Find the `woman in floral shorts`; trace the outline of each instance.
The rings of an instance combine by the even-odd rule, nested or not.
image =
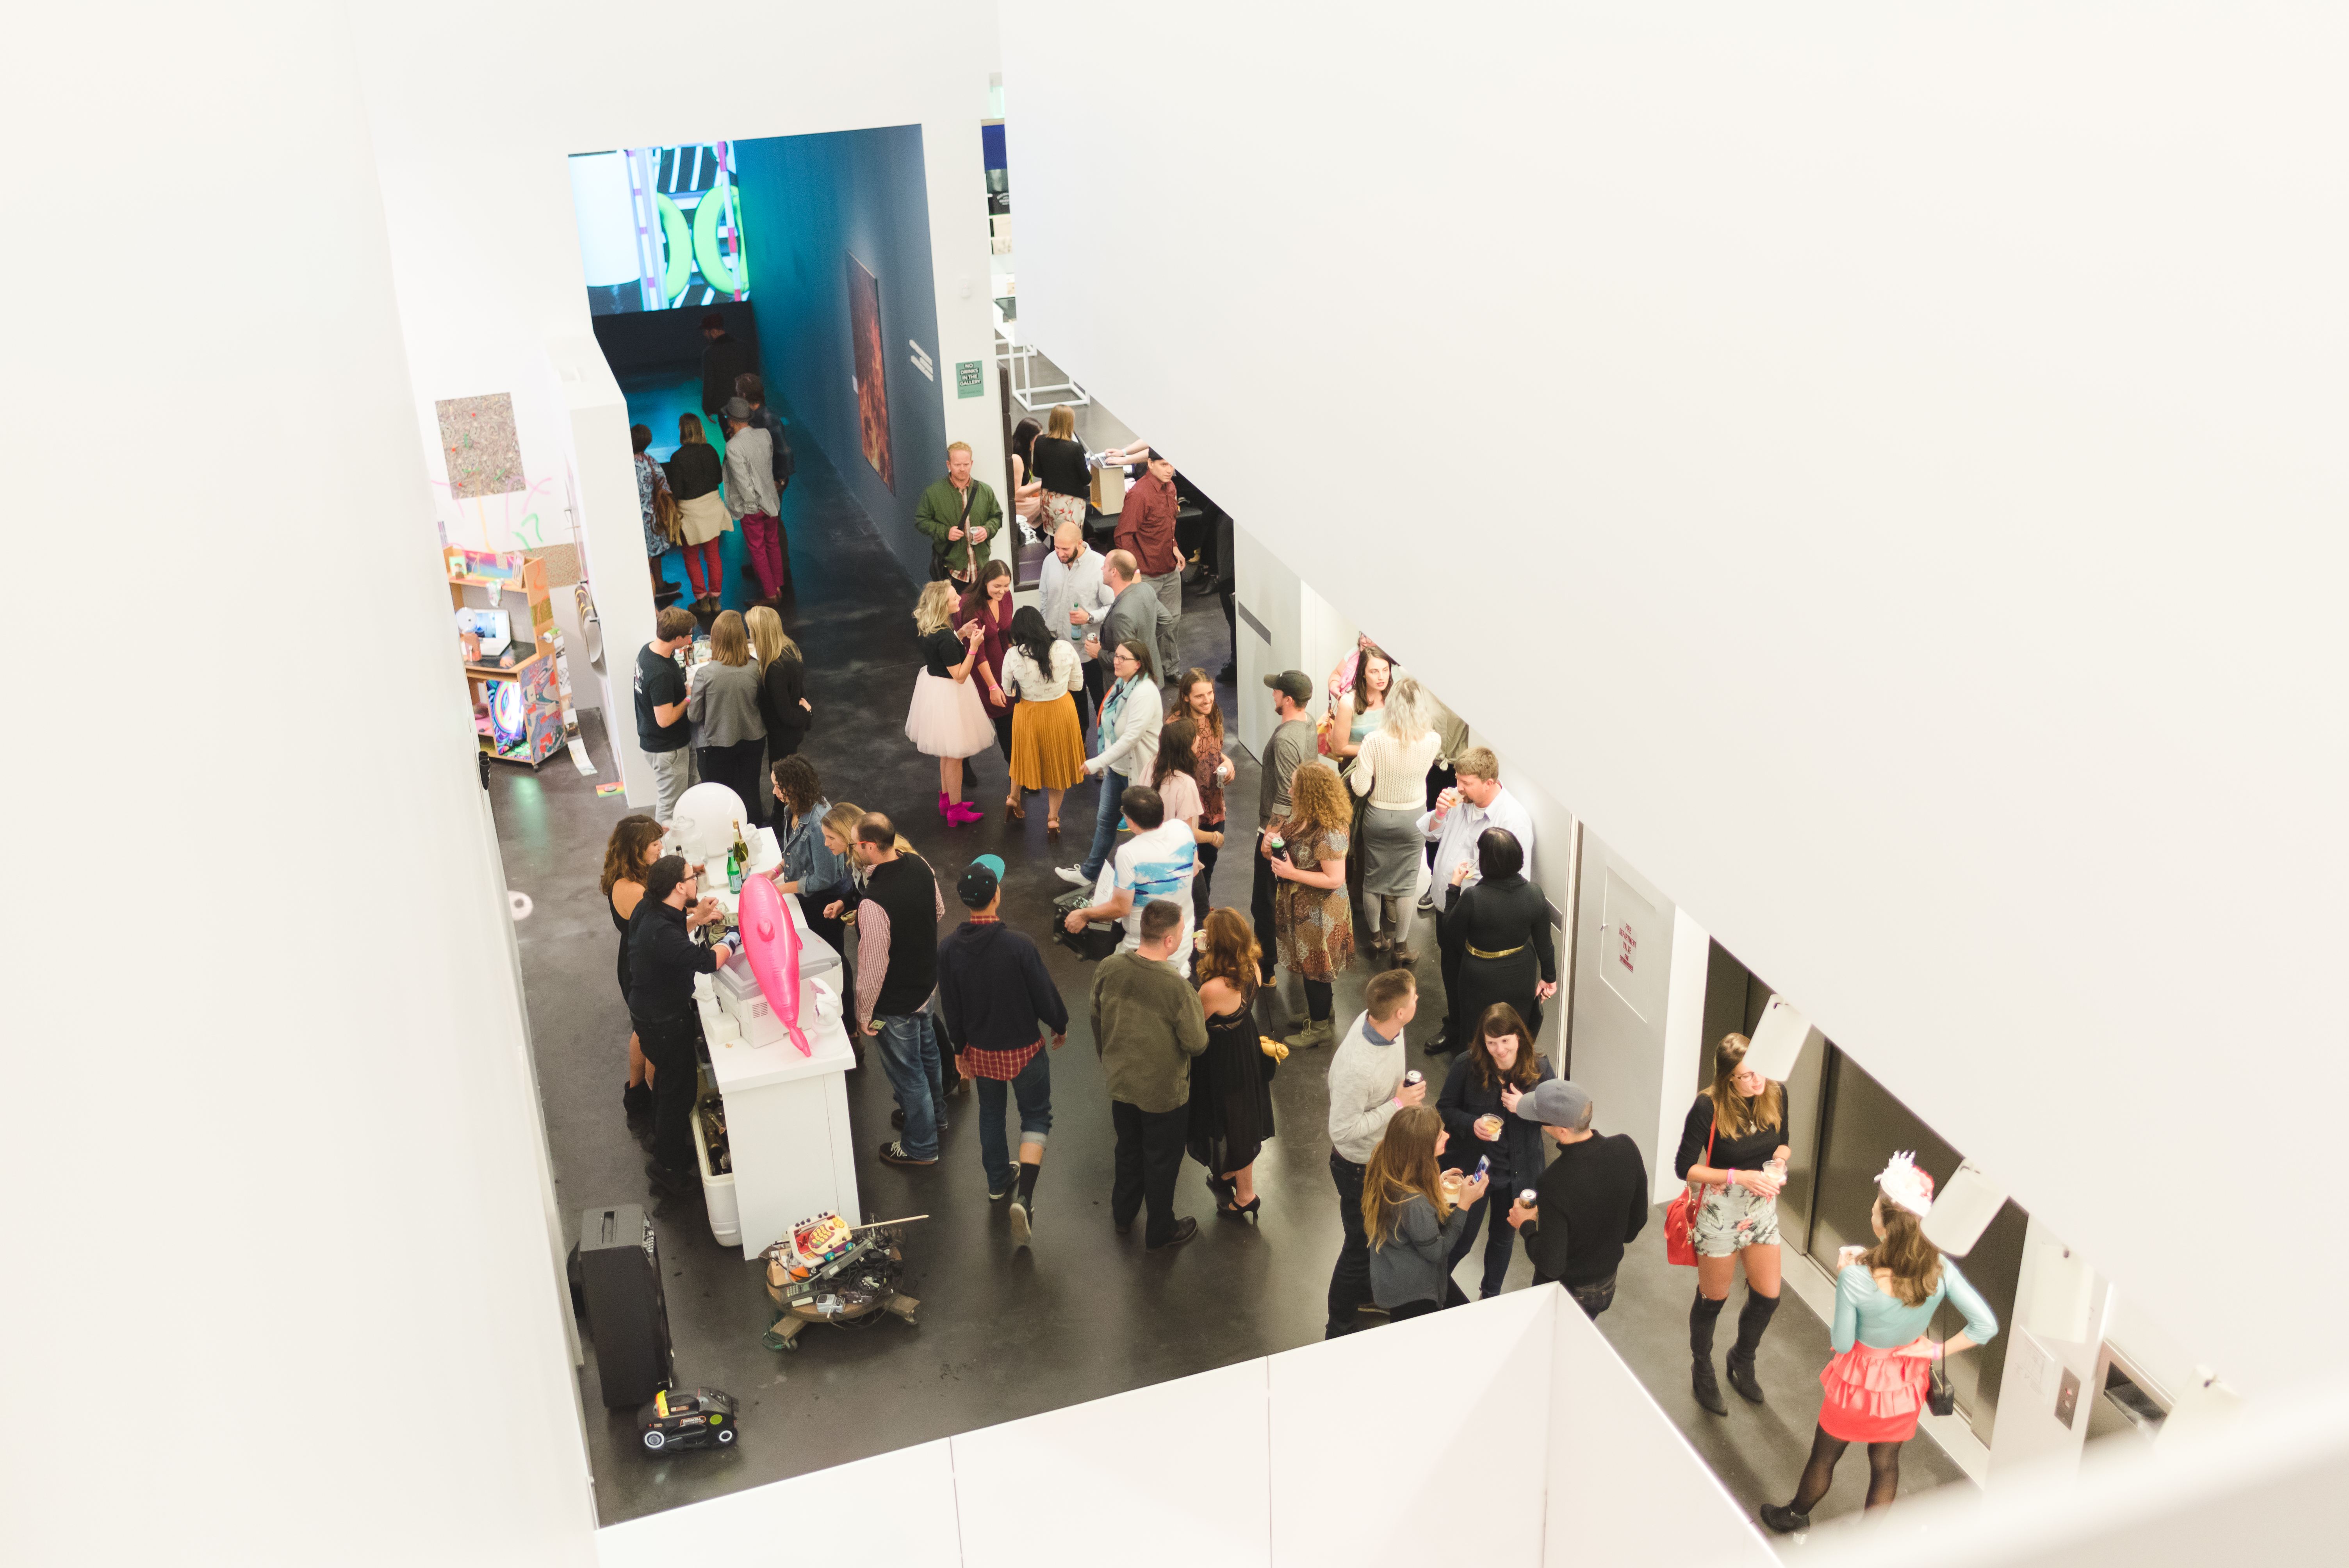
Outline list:
[[[1740,1258],[1744,1261],[1749,1292],[1738,1320],[1738,1335],[1726,1362],[1730,1383],[1744,1398],[1759,1405],[1764,1398],[1754,1371],[1755,1351],[1779,1300],[1782,1264],[1776,1204],[1789,1152],[1784,1087],[1744,1067],[1749,1040],[1733,1033],[1722,1040],[1713,1085],[1697,1098],[1685,1121],[1674,1170],[1702,1195],[1692,1239],[1698,1256],[1698,1285],[1690,1317],[1693,1394],[1714,1415],[1727,1415],[1711,1357],[1714,1330]]]

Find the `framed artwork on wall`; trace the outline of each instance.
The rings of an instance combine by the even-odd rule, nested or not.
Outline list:
[[[883,482],[894,492],[894,476],[877,278],[852,254],[846,257],[854,365],[854,379],[858,399],[861,443],[864,456]]]

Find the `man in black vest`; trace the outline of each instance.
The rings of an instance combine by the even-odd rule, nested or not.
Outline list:
[[[903,1136],[882,1145],[878,1156],[887,1164],[927,1168],[936,1163],[943,1086],[940,1049],[926,1010],[936,983],[937,926],[944,914],[943,901],[929,866],[915,855],[898,853],[894,825],[877,811],[863,818],[853,850],[857,863],[869,872],[856,906],[858,934],[855,1006],[858,1026],[866,1036],[878,1036],[881,1056],[904,1115]],[[823,911],[827,918],[838,918],[844,904],[837,900]]]
[[[640,1048],[655,1069],[654,1160],[646,1171],[656,1189],[675,1197],[698,1191],[690,1121],[698,1088],[696,1045],[700,1034],[694,995],[695,975],[713,973],[731,959],[725,944],[702,945],[690,941],[688,931],[724,918],[716,898],[697,900],[698,882],[685,859],[672,855],[658,859],[645,873],[645,892],[630,921],[627,939],[631,985],[628,1005]]]

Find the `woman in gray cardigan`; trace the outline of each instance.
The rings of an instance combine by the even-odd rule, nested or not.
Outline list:
[[[745,623],[740,614],[730,609],[719,614],[711,625],[711,660],[691,671],[688,709],[702,779],[732,788],[744,803],[743,830],[747,833],[764,795],[759,776],[766,732],[760,707],[761,671],[750,652]]]
[[[1448,1140],[1441,1113],[1433,1107],[1417,1103],[1397,1110],[1364,1171],[1361,1200],[1365,1231],[1371,1244],[1370,1274],[1373,1299],[1395,1322],[1466,1302],[1464,1293],[1450,1279],[1450,1250],[1466,1233],[1467,1211],[1483,1199],[1488,1179],[1480,1172],[1463,1181],[1455,1171],[1447,1186],[1437,1163]]]

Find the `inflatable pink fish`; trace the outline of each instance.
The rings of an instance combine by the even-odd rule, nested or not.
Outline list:
[[[800,937],[773,882],[763,875],[745,879],[740,898],[740,927],[746,955],[763,995],[786,1028],[788,1037],[805,1057],[812,1057],[812,1045],[799,1026],[800,978]]]

